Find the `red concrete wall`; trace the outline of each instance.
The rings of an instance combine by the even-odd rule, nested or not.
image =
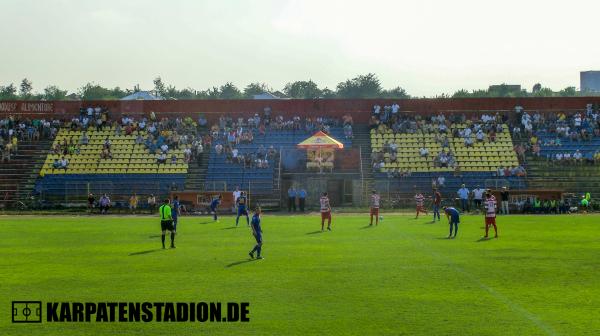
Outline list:
[[[400,104],[402,111],[426,114],[442,112],[448,113],[457,112],[468,114],[490,111],[511,111],[517,105],[523,106],[526,110],[555,111],[583,110],[588,103],[600,104],[600,97],[558,97],[554,98],[471,98],[449,99],[405,99],[401,100],[385,99],[353,99],[277,100],[184,100],[162,101],[56,101],[52,102],[34,101],[0,101],[0,118],[11,114],[32,117],[48,117],[69,118],[78,113],[80,107],[97,106],[106,106],[115,118],[122,114],[137,115],[148,115],[152,110],[159,116],[186,115],[196,119],[199,113],[203,113],[212,121],[224,114],[234,117],[242,116],[246,117],[263,111],[264,107],[271,106],[274,115],[295,116],[331,116],[340,117],[347,113],[351,114],[356,122],[366,122],[369,118],[372,107],[376,103],[382,106],[396,102]]]

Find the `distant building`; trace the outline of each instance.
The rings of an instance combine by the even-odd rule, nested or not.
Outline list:
[[[592,92],[600,92],[600,71],[581,71],[580,74],[580,89],[583,93],[585,91]]]
[[[497,85],[490,85],[488,91],[492,92],[493,91],[497,91],[516,92],[520,92],[521,90],[521,85],[501,84]]]
[[[163,100],[163,99],[160,95],[156,95],[152,93],[149,91],[139,91],[131,94],[120,99],[123,100]]]

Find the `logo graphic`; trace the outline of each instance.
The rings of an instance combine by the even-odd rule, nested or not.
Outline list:
[[[12,301],[12,323],[42,323],[42,305],[41,301]]]

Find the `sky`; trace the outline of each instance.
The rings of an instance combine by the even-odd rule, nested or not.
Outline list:
[[[152,89],[152,79],[160,75],[164,81],[179,88],[190,87],[200,90],[230,82],[241,88],[252,82],[265,82],[277,91],[290,81],[313,79],[321,87],[335,88],[337,83],[360,74],[376,73],[385,88],[401,86],[414,96],[431,96],[463,89],[485,89],[491,84],[520,84],[529,90],[536,83],[558,90],[568,86],[579,87],[579,70],[600,70],[600,22],[597,14],[600,10],[600,0],[545,1],[531,0],[418,0],[414,1],[260,0],[119,0],[0,0],[0,85],[19,84],[24,76],[33,82],[35,92],[54,84],[73,93],[86,82],[94,82],[109,87],[133,88],[138,83],[142,89]]]

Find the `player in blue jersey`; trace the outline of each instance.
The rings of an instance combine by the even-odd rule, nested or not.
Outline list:
[[[253,249],[249,253],[249,255],[253,260],[254,256],[255,251],[256,253],[256,259],[264,259],[261,255],[262,245],[262,239],[261,218],[260,216],[261,212],[260,207],[257,207],[254,212],[254,214],[252,217],[251,225],[252,233],[256,241],[256,244]]]
[[[240,197],[238,197],[237,202],[238,212],[237,210],[236,224],[236,228],[238,225],[239,219],[242,215],[246,217],[248,227],[249,225],[250,227],[250,222],[249,215],[247,209],[247,198],[246,193],[242,191]]]
[[[173,222],[174,232],[176,232],[178,220],[178,216],[180,215],[180,204],[178,196],[174,196],[172,203],[172,216]]]
[[[220,194],[219,196],[213,199],[210,204],[210,212],[213,213],[214,222],[218,220],[217,212],[217,209],[221,202],[222,197]]]
[[[444,211],[448,219],[450,227],[450,232],[448,238],[455,238],[457,234],[458,230],[458,225],[460,222],[460,214],[458,210],[453,207],[450,207],[444,206]],[[453,227],[454,229],[454,236],[453,233]]]

